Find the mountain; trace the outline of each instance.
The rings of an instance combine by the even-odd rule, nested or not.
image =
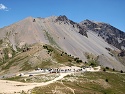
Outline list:
[[[106,42],[118,48],[119,49],[125,49],[125,32],[122,31],[114,27],[109,24],[98,22],[91,21],[87,19],[88,20],[85,20],[81,22],[80,21],[80,25],[84,27],[88,30],[90,30],[98,34],[98,36],[102,37]]]
[[[102,65],[106,67],[114,68],[117,70],[125,70],[125,67],[123,63],[122,63],[112,55],[112,54],[107,48],[111,50],[112,51],[116,50],[120,52],[119,47],[125,48],[123,47],[124,37],[124,32],[122,35],[121,33],[118,29],[111,27],[114,30],[110,29],[109,25],[102,23],[97,23],[87,20],[83,22],[79,23],[77,23],[69,19],[65,16],[61,16],[53,16],[45,18],[41,18],[39,17],[37,18],[29,17],[25,19],[6,27],[0,29],[0,41],[1,52],[2,54],[0,55],[2,64],[1,62],[2,67],[6,68],[7,64],[9,65],[9,68],[11,68],[9,64],[12,63],[14,57],[16,60],[16,64],[21,64],[21,62],[24,63],[24,61],[18,62],[18,54],[21,58],[27,49],[27,48],[32,47],[34,44],[49,45],[56,49],[57,49],[75,58],[77,58],[83,61],[84,62],[92,62],[90,61],[98,62],[99,65]],[[31,57],[25,57],[23,58],[27,58],[25,62],[27,62],[32,65],[32,62],[36,62],[36,64],[39,60],[39,59],[37,60],[32,57],[33,56],[40,56],[41,59],[40,60],[41,62],[45,60],[46,59],[42,59],[40,55],[44,57],[48,56],[44,54],[46,52],[38,52],[42,50],[39,50],[35,52],[37,53],[33,53]],[[115,43],[118,38],[119,42],[121,39],[121,46],[119,46]],[[51,57],[54,61],[59,62],[55,58]],[[104,36],[104,40],[102,37],[99,36]],[[30,54],[30,51],[26,53]],[[71,60],[64,62],[70,62]],[[19,54],[22,53],[21,57]],[[98,29],[100,33],[97,32]],[[4,62],[6,64],[3,64],[3,60]],[[113,41],[113,43],[111,42],[109,41]],[[103,31],[99,30],[102,29]],[[5,49],[10,48],[7,50]],[[20,50],[23,49],[22,51]],[[4,60],[3,58],[4,55]],[[7,59],[10,58],[12,59]],[[23,59],[22,57],[21,60]]]

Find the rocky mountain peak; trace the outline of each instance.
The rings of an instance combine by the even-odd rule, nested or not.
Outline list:
[[[87,30],[83,27],[82,27],[77,23],[69,19],[64,15],[60,15],[62,16],[57,17],[56,22],[59,22],[57,21],[61,22],[60,21],[63,22],[65,23],[63,24],[67,24],[70,25],[74,28],[77,28],[78,29],[80,34],[85,36],[88,37],[86,32]]]
[[[57,17],[56,21],[68,21],[68,18],[64,15],[59,15],[61,16]]]
[[[110,25],[91,21],[89,20],[83,21],[83,23],[77,23],[69,19],[64,15],[63,16],[56,17],[58,16],[53,16],[45,18],[37,18],[29,17],[25,19],[11,25],[7,27],[0,29],[0,41],[1,41],[0,45],[1,49],[8,48],[18,52],[21,48],[24,52],[28,50],[27,47],[30,47],[30,45],[38,44],[42,45],[43,44],[47,44],[53,46],[54,48],[58,48],[70,55],[78,58],[84,61],[88,60],[86,56],[92,54],[96,57],[100,56],[99,57],[99,61],[101,65],[108,66],[108,67],[118,69],[118,70],[125,69],[125,67],[117,61],[114,57],[110,55],[106,48],[114,49],[113,45],[114,46],[118,48],[123,47],[121,48],[125,48],[125,40],[124,33],[123,33],[117,29]],[[124,56],[124,52],[120,52],[119,56]],[[7,56],[11,57],[12,52],[9,52]],[[102,39],[104,37],[105,41]],[[40,52],[42,55],[44,54]],[[113,63],[111,62],[115,62],[115,64]],[[109,44],[105,43],[108,42]],[[36,47],[39,48],[41,47]]]
[[[90,30],[98,34],[98,36],[100,36],[108,43],[120,49],[124,48],[125,46],[125,33],[122,31],[116,28],[111,25],[106,23],[98,22],[91,21],[87,19],[87,20],[82,21],[80,24],[80,25],[88,30]]]
[[[91,23],[93,22],[87,19],[83,21],[81,22],[86,24],[87,23]]]

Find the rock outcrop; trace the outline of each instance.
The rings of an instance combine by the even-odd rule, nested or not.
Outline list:
[[[87,20],[81,22],[80,25],[84,27],[88,30],[90,30],[98,34],[98,36],[100,36],[108,43],[120,49],[125,49],[125,33],[122,31],[114,27],[109,24],[104,23],[100,22],[97,22],[91,21],[87,19]]]

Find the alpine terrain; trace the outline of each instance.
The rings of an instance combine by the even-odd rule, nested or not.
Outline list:
[[[86,77],[93,85],[97,84],[98,89],[96,92],[94,89],[94,87],[90,86],[88,82],[80,82],[82,78],[86,81],[84,77],[79,75],[76,76],[79,82],[76,81],[76,79],[73,80],[74,75],[69,75],[70,73],[62,76],[56,75],[51,74],[51,77],[46,74],[48,80],[43,82],[50,81],[50,86],[47,87],[48,83],[44,83],[45,87],[33,88],[37,86],[41,86],[41,84],[34,83],[35,85],[28,83],[31,82],[41,82],[43,76],[39,76],[33,77],[30,72],[35,69],[38,70],[41,68],[45,69],[46,68],[56,68],[69,66],[69,67],[73,66],[82,67],[80,68],[86,67],[93,66],[91,67],[101,66],[103,70],[101,71],[106,71],[105,68],[109,70],[125,72],[125,33],[122,31],[106,23],[100,22],[91,21],[87,19],[79,23],[77,23],[69,19],[65,15],[61,16],[53,16],[45,18],[37,17],[38,18],[28,17],[20,21],[6,27],[0,28],[0,78],[6,80],[11,80],[24,82],[28,81],[27,86],[31,86],[28,88],[24,87],[22,90],[35,88],[31,91],[35,93],[32,94],[44,94],[39,92],[39,90],[44,91],[49,87],[51,91],[51,89],[56,89],[52,87],[53,85],[57,89],[61,91],[56,94],[67,94],[66,91],[71,93],[76,92],[76,94],[83,94],[86,92],[93,94],[94,91],[96,94],[109,94],[104,92],[103,89],[107,92],[113,88],[115,88],[112,83],[105,82],[104,77],[107,77],[107,79],[110,79],[111,73],[100,72],[96,74],[97,73],[85,73]],[[13,78],[16,75],[20,74],[21,77],[23,74],[28,74],[29,71],[31,78],[23,78],[19,77]],[[54,83],[56,80],[52,80],[58,76],[57,80],[61,80],[60,82]],[[88,77],[93,75],[97,77],[90,80]],[[7,93],[12,93],[13,89],[8,92],[4,91],[1,91]],[[112,74],[114,78],[118,78],[116,74]],[[82,84],[87,83],[86,89]],[[62,91],[58,88],[63,88],[64,86],[64,91]],[[70,84],[68,79],[73,79]],[[64,72],[72,70],[73,69],[68,69]],[[96,78],[100,77],[98,81],[93,79],[98,79]],[[62,80],[61,79],[65,76],[67,77]],[[122,94],[124,93],[119,93],[116,89],[117,93]],[[83,88],[86,90],[82,91],[82,89]],[[110,93],[110,94],[114,94],[114,92]],[[25,86],[26,84],[21,84],[23,85]],[[99,86],[101,84],[102,88]],[[65,81],[68,81],[66,84]],[[18,90],[18,86],[17,89],[14,91]],[[18,83],[16,84],[20,84],[22,83]],[[56,87],[57,83],[58,87]],[[7,85],[10,89],[9,85]],[[66,93],[59,93],[64,92]],[[78,87],[79,84],[79,89]]]

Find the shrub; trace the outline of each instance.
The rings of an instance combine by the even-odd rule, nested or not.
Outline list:
[[[88,62],[90,66],[94,66],[93,67],[98,65],[98,62],[97,61],[93,59],[94,60],[89,60],[89,62]]]
[[[73,59],[75,60],[73,61],[76,61],[80,59],[77,57]]]
[[[87,59],[90,59],[90,57],[91,56],[87,55]]]
[[[105,72],[106,70],[104,67],[103,71]]]
[[[121,72],[122,73],[123,73],[122,69]]]
[[[108,82],[108,79],[105,79],[106,82]]]
[[[109,69],[109,67],[106,67],[106,69]]]
[[[82,60],[78,60],[80,59],[76,60],[77,63],[82,62]]]
[[[54,50],[50,49],[46,49],[49,51],[47,52],[52,52]]]
[[[45,45],[43,45],[44,50],[45,49],[47,49],[49,48]]]
[[[53,51],[54,50],[50,49],[45,45],[43,45],[43,48],[48,50],[48,53]]]
[[[85,65],[87,63],[85,60]]]

